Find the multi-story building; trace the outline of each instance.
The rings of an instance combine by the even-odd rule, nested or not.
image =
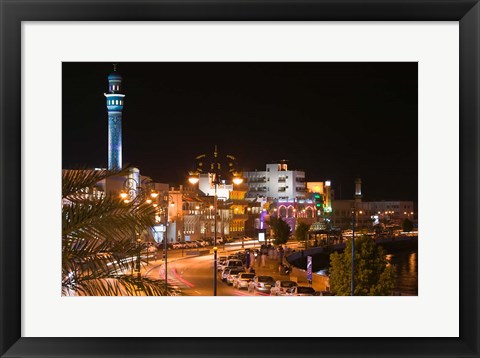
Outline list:
[[[214,175],[210,173],[206,173],[202,174],[199,174],[198,189],[207,196],[214,196],[215,192]],[[217,184],[217,198],[220,200],[227,200],[230,196],[230,192],[234,189],[233,184],[227,184],[224,182],[219,183],[221,184]]]
[[[363,201],[355,204],[356,220],[357,225],[366,227],[371,226],[376,222],[392,222],[392,224],[400,225],[404,219],[408,219],[415,223],[417,219],[413,201],[376,201],[368,202]],[[333,203],[333,225],[345,228],[351,227],[353,210],[355,200],[335,200]]]
[[[332,208],[333,212],[332,219],[335,226],[346,229],[351,228],[352,222],[352,216],[355,215],[355,222],[358,227],[370,227],[381,222],[388,223],[395,225],[400,225],[406,219],[410,219],[415,225],[417,218],[414,201],[362,201],[361,182],[360,178],[355,180],[355,198],[350,200],[336,200],[332,201]]]
[[[307,191],[305,180],[305,172],[296,170],[288,170],[286,161],[281,161],[278,163],[266,164],[266,171],[248,171],[243,173],[244,178],[249,186],[246,198],[265,198],[268,200],[281,200],[294,201],[298,199],[304,199]]]

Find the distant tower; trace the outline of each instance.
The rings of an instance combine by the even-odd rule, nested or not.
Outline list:
[[[107,102],[108,118],[108,170],[118,170],[122,168],[122,113],[125,95],[121,93],[122,76],[116,71],[116,66],[114,63],[114,71],[108,75],[109,93],[104,93]]]
[[[361,183],[362,183],[360,178],[356,178],[355,181],[355,202],[357,203],[361,202],[362,195],[361,190]]]

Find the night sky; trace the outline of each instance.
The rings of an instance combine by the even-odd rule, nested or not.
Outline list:
[[[353,199],[354,178],[361,177],[364,200],[417,200],[418,182],[418,118],[417,63],[402,63],[248,62],[230,63],[208,62],[118,63],[117,70],[123,77],[123,92],[126,96],[123,114],[123,163],[138,167],[141,173],[156,181],[178,185],[184,183],[197,155],[202,153],[211,154],[216,143],[219,153],[236,155],[241,170],[265,170],[265,164],[284,159],[288,160],[289,170],[305,170],[307,181],[331,180],[337,199]],[[108,91],[107,75],[114,70],[111,63],[68,63],[63,63],[62,104],[63,125],[62,130],[62,168],[108,167],[108,119],[104,92]]]

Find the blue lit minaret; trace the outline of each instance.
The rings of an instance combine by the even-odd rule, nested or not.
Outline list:
[[[116,71],[116,65],[114,65],[114,72],[110,73],[108,77],[109,91],[108,93],[104,93],[107,102],[108,116],[108,170],[118,170],[122,168],[122,113],[125,95],[121,93],[122,76]]]

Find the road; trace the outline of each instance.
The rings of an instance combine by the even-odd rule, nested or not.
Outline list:
[[[169,250],[168,274],[167,276],[169,284],[175,287],[184,294],[190,296],[213,296],[213,254],[202,256],[182,257],[180,250]],[[219,274],[217,276],[217,296],[237,296],[266,295],[262,293],[250,293],[246,290],[239,290],[232,287],[221,281]],[[162,260],[158,260],[151,263],[144,271],[144,276],[157,279],[163,279],[165,276],[164,264]],[[263,269],[263,271],[271,269],[272,275],[276,278],[274,274],[273,266],[271,265]],[[225,255],[229,253],[228,251],[224,252],[218,252],[218,256]],[[240,248],[236,248],[229,251],[236,252]],[[267,271],[263,274],[269,274]]]

